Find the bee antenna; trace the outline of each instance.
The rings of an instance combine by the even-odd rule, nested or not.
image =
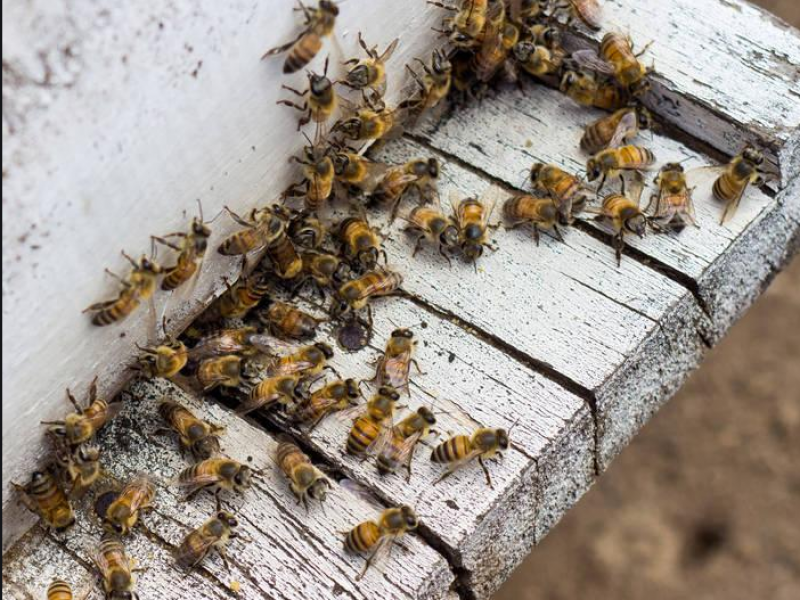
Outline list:
[[[196,200],[198,206],[200,221],[203,222],[204,220],[203,210],[202,203],[199,197]]]
[[[520,419],[518,418],[511,426],[507,431],[508,435],[510,436],[511,433],[517,425],[519,423]]]

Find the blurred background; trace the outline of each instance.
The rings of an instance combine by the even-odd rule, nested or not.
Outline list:
[[[650,422],[596,484],[567,515],[496,595],[495,600],[686,600],[797,600],[800,596],[800,259],[795,259],[740,322],[730,332],[678,394]],[[757,0],[759,4],[800,28],[800,0]]]

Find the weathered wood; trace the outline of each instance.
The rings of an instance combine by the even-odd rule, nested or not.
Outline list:
[[[144,527],[130,538],[130,552],[147,571],[140,575],[140,591],[143,598],[183,598],[187,589],[192,589],[192,597],[205,599],[230,597],[228,589],[233,580],[241,585],[240,598],[294,599],[299,597],[367,599],[377,594],[398,599],[437,600],[445,596],[453,577],[445,559],[414,535],[404,541],[409,552],[398,551],[382,572],[371,571],[360,583],[353,580],[363,566],[363,558],[348,555],[344,550],[342,532],[377,514],[377,508],[334,483],[324,509],[314,505],[308,512],[297,503],[275,462],[276,441],[261,429],[252,426],[216,404],[191,398],[171,383],[163,381],[133,383],[123,414],[100,435],[100,443],[106,454],[104,464],[112,477],[122,480],[142,470],[156,478],[158,489],[156,510],[142,518]],[[227,427],[222,440],[224,454],[251,465],[262,473],[243,497],[222,496],[225,506],[236,514],[244,540],[230,542],[231,573],[227,572],[219,558],[211,558],[179,588],[174,583],[183,580],[184,574],[174,568],[170,553],[190,530],[200,524],[215,511],[213,496],[201,493],[195,501],[180,502],[181,491],[164,483],[189,464],[180,455],[176,440],[154,435],[162,425],[156,410],[157,401],[169,395],[206,419]],[[42,566],[30,561],[31,546],[24,546],[4,561],[4,577],[38,597],[49,581],[29,583]],[[87,565],[100,534],[95,519],[86,517],[83,511],[76,527],[66,537],[66,550]],[[53,553],[51,542],[35,552]],[[64,564],[60,557],[52,557],[53,564]]]
[[[630,34],[638,49],[653,41],[643,60],[655,66],[652,90],[644,99],[647,105],[674,126],[730,155],[737,154],[745,143],[752,142],[763,148],[768,159],[786,184],[800,168],[800,32],[770,13],[743,0],[672,0],[668,2],[631,2],[627,0],[609,0],[604,3],[604,31],[591,36],[596,43],[608,29]]]

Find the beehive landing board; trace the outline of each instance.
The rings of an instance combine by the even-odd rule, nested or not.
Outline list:
[[[406,277],[407,300],[382,300],[377,307],[377,334],[370,351],[339,359],[341,371],[360,375],[393,326],[427,322],[419,357],[427,375],[415,376],[410,407],[432,400],[448,408],[441,418],[445,427],[459,429],[462,423],[510,426],[518,417],[521,451],[509,452],[501,463],[489,465],[497,484],[494,493],[484,487],[479,472],[468,471],[431,489],[432,468],[419,462],[409,488],[397,477],[379,481],[370,466],[341,458],[343,425],[331,422],[313,433],[309,442],[325,461],[365,484],[383,501],[421,500],[417,508],[427,522],[418,573],[396,580],[408,597],[436,597],[454,574],[461,597],[487,598],[507,577],[510,571],[591,483],[595,466],[601,471],[651,414],[675,391],[706,350],[748,306],[797,248],[800,216],[793,105],[776,112],[770,103],[738,103],[745,79],[753,93],[789,98],[793,59],[787,40],[796,39],[797,33],[740,3],[698,2],[726,22],[726,32],[739,32],[738,43],[758,17],[760,51],[728,52],[731,40],[709,31],[695,31],[697,14],[677,9],[670,19],[684,19],[693,39],[656,35],[658,56],[678,55],[690,44],[701,44],[707,52],[732,56],[721,76],[710,62],[699,68],[675,59],[656,65],[658,83],[673,94],[672,103],[655,102],[654,111],[720,151],[734,152],[742,138],[771,141],[765,132],[779,131],[771,150],[782,175],[775,198],[750,194],[736,219],[725,229],[713,225],[719,208],[704,200],[698,202],[702,229],[675,237],[648,237],[625,256],[618,270],[605,234],[587,222],[569,231],[564,245],[545,238],[537,249],[522,231],[495,233],[500,249],[483,257],[477,276],[467,264],[454,264],[452,271],[429,249],[411,261],[409,241],[396,223],[388,232],[387,252]],[[592,116],[550,91],[526,84],[522,92],[503,90],[477,108],[468,108],[433,129],[423,130],[385,150],[387,158],[435,153],[444,161],[443,188],[455,187],[463,194],[477,194],[493,186],[519,188],[532,161],[545,159],[576,169],[583,160],[577,152],[578,131]],[[35,559],[46,551],[69,567],[86,558],[74,549],[67,553],[50,537],[40,543],[34,531],[4,559],[4,590],[19,598],[38,597],[42,587]],[[671,157],[707,162],[691,139],[674,140],[658,137],[652,142],[661,163]],[[303,570],[314,560],[344,561],[326,542],[320,552],[295,555]],[[282,511],[255,506],[248,523],[262,515],[285,529],[291,521]],[[156,565],[179,535],[161,540],[146,535]],[[628,10],[612,0],[610,28],[625,29]],[[225,593],[213,572],[196,575],[201,594],[209,585]],[[280,498],[258,489],[258,501],[287,502],[285,487]],[[272,597],[262,581],[250,581],[261,596]],[[164,564],[157,577],[170,582],[171,571]],[[348,562],[340,568],[350,576],[357,566]],[[441,556],[449,561],[451,571],[439,569]],[[680,120],[665,107],[681,107]],[[427,576],[432,585],[423,585],[417,575]],[[675,0],[678,9],[689,1]]]

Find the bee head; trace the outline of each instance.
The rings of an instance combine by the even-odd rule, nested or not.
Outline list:
[[[338,16],[339,12],[339,7],[333,2],[329,0],[320,0],[319,7],[323,12],[326,12],[335,16]]]
[[[400,507],[401,512],[406,528],[412,530],[417,528],[419,523],[416,515],[414,511],[411,507],[405,505]]]
[[[526,63],[535,50],[535,43],[528,41],[520,41],[514,46],[513,51],[514,56],[518,61]]]
[[[452,248],[458,245],[458,232],[456,227],[451,224],[445,227],[441,234],[439,238],[442,245],[448,248]]]
[[[640,237],[641,238],[645,236],[646,230],[647,219],[643,214],[639,214],[630,218],[625,222],[626,228]]]
[[[564,75],[561,82],[560,87],[561,92],[565,92],[571,88],[579,82],[580,76],[574,71],[567,71]]]
[[[246,488],[250,486],[253,473],[252,469],[243,464],[236,474],[233,479],[235,484],[239,487]]]
[[[191,229],[193,234],[200,237],[209,237],[211,234],[211,230],[201,219],[196,217],[192,220]]]
[[[345,282],[350,279],[351,273],[351,269],[349,265],[343,261],[339,261],[339,262],[333,274],[332,278],[336,283],[340,284]]]
[[[349,378],[344,381],[346,393],[347,396],[352,399],[358,398],[361,394],[358,383],[355,379]]]
[[[326,501],[327,493],[331,485],[327,479],[323,477],[318,477],[311,485],[308,490],[308,495],[312,498],[321,502]]]
[[[86,463],[99,461],[100,456],[100,450],[98,446],[94,445],[89,445],[83,444],[76,450],[76,459],[80,462]]]
[[[684,173],[684,168],[681,163],[667,163],[662,167],[661,171],[662,173],[667,172],[675,172]]]
[[[637,123],[639,128],[644,130],[651,128],[653,124],[652,115],[647,109],[643,107],[639,107],[637,110]]]
[[[427,160],[427,175],[431,178],[435,179],[439,177],[440,170],[440,166],[438,160],[432,157]]]
[[[399,400],[400,396],[394,387],[390,386],[383,386],[377,391],[380,395],[390,399],[390,400],[395,401]]]
[[[359,261],[363,269],[368,271],[373,269],[377,265],[379,254],[378,248],[373,247],[359,252]]]
[[[650,91],[651,85],[649,79],[645,77],[636,82],[630,86],[629,90],[632,96],[636,97],[640,97],[644,95]]]
[[[333,155],[332,160],[334,168],[334,172],[338,175],[342,175],[350,164],[350,159],[348,154],[344,152],[338,152]],[[334,129],[338,130],[342,130],[346,132],[354,126],[358,127],[358,119],[349,119],[345,121],[341,121],[335,125]]]
[[[319,342],[314,345],[325,357],[327,359],[332,358],[334,354],[331,346],[326,343]]]
[[[602,167],[600,163],[595,157],[588,159],[586,168],[587,176],[588,181],[594,181],[598,179],[602,176],[603,172]]]
[[[432,55],[432,61],[431,66],[434,73],[442,75],[449,74],[452,69],[452,64],[448,58],[444,50],[435,50]],[[472,37],[467,39],[471,41]]]
[[[751,146],[747,146],[742,153],[742,157],[747,161],[757,166],[762,165],[764,161],[764,157],[762,153],[758,150]]]
[[[496,431],[497,438],[498,444],[499,449],[503,450],[507,450],[509,448],[510,444],[509,434],[508,434],[507,430],[501,428]]]
[[[393,331],[391,335],[394,338],[405,338],[412,339],[414,335],[410,329],[402,328],[398,328]]]
[[[216,518],[220,521],[224,523],[231,528],[236,528],[238,525],[238,521],[234,515],[226,511],[221,511],[217,513]]]
[[[141,271],[145,271],[157,274],[161,272],[161,267],[154,261],[150,259],[145,256],[142,256],[139,262],[139,268]]]
[[[220,450],[219,439],[215,436],[206,436],[196,441],[192,446],[192,451],[196,457],[202,460],[206,460],[216,455]]]
[[[559,29],[552,27],[546,27],[542,33],[541,38],[545,45],[550,48],[554,48],[560,46],[562,38],[561,36],[561,32]]]
[[[434,425],[436,422],[436,418],[434,414],[431,410],[426,407],[420,407],[417,411],[418,415],[429,425]]]
[[[540,177],[543,169],[546,166],[542,163],[534,163],[531,168],[530,175],[531,180],[533,184],[536,184]]]
[[[482,256],[483,252],[483,246],[480,242],[474,241],[467,241],[462,244],[462,250],[465,256],[469,259],[473,261]]]

